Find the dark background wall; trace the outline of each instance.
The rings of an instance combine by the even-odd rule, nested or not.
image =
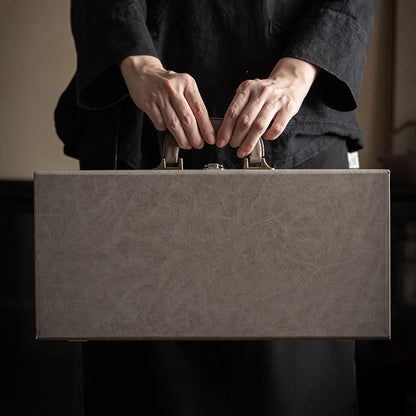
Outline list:
[[[7,380],[3,403],[10,405],[10,415],[53,416],[82,415],[82,364],[80,343],[60,341],[36,341],[35,335],[34,256],[33,181],[0,181],[0,226],[2,278],[2,289],[0,293],[0,308],[5,327],[1,337],[3,349],[2,359],[3,379]],[[416,190],[392,189],[392,340],[357,341],[356,349],[358,394],[360,415],[416,415],[416,251]]]
[[[1,364],[3,383],[1,404],[5,415],[30,415],[49,416],[82,415],[82,368],[80,344],[61,341],[40,342],[35,339],[34,257],[33,181],[0,181],[0,214],[1,266],[2,288],[0,292],[0,311],[4,325],[1,338],[2,346]]]

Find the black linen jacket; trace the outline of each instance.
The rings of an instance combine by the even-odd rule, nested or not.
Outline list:
[[[179,0],[71,0],[71,23],[77,54],[77,66],[75,75],[59,101],[55,112],[56,131],[64,144],[64,153],[79,159],[81,150],[100,153],[105,165],[113,166],[115,155],[133,168],[151,168],[158,165],[163,134],[159,134],[145,114],[136,107],[130,98],[117,63],[129,55],[151,55],[159,58],[166,69],[192,74],[195,79],[210,116],[222,117],[232,99],[239,84],[246,79],[266,78],[281,57],[293,57],[313,63],[322,69],[299,111],[276,141],[265,141],[267,160],[276,168],[290,168],[321,152],[337,137],[346,138],[349,151],[360,150],[364,145],[363,135],[353,112],[357,106],[365,61],[379,0]],[[200,154],[214,152],[214,157],[230,167],[238,167],[240,163],[229,146],[222,150],[206,144]]]

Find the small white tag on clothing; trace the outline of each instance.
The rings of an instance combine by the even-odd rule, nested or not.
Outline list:
[[[349,168],[360,168],[358,151],[354,151],[356,152],[348,152],[348,158]]]

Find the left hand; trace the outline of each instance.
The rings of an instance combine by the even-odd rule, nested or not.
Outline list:
[[[261,136],[267,140],[275,140],[283,132],[290,120],[298,111],[318,72],[319,68],[307,62],[293,58],[282,58],[276,65],[268,78],[262,79],[247,80],[240,84],[232,101],[226,112],[223,122],[217,134],[217,147],[223,147],[228,143],[234,148],[239,147],[237,154],[240,158],[247,156],[253,149]],[[272,121],[272,125],[268,128]]]

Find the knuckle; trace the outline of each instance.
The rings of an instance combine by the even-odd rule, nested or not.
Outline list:
[[[171,93],[173,93],[175,90],[176,84],[174,80],[172,79],[164,79],[162,82],[164,89]]]
[[[269,101],[264,106],[264,111],[270,113],[276,114],[278,109],[275,102]],[[271,118],[266,121],[273,122],[274,120],[274,118]]]
[[[280,88],[277,88],[275,87],[273,95],[274,98],[275,96],[276,100],[280,100],[285,96],[284,94],[284,90]]]
[[[185,127],[189,127],[193,125],[193,117],[192,115],[188,113],[183,115],[182,122]]]
[[[293,101],[291,100],[289,96],[285,95],[284,94],[281,98],[281,102],[284,107],[287,108],[290,106]]]
[[[288,99],[287,104],[286,102],[286,107],[289,113],[293,114],[297,112],[297,107],[296,103],[292,100]]]
[[[167,126],[169,130],[174,132],[177,131],[178,127],[178,120],[174,118],[170,118],[168,122],[168,126]]]
[[[254,105],[257,106],[262,106],[262,104],[264,101],[261,96],[262,95],[258,95],[255,99],[254,101]]]
[[[159,97],[159,95],[157,91],[153,90],[149,93],[148,102],[153,103],[157,101]]]
[[[175,89],[174,88],[171,92],[170,90],[170,94],[169,94],[171,98],[174,102],[180,101],[183,95]]]
[[[266,121],[264,119],[260,118],[261,119],[257,119],[254,123],[254,128],[259,131],[265,131],[267,127],[268,126]]]
[[[236,120],[238,116],[238,112],[237,107],[238,106],[234,105],[232,106],[231,106],[228,112],[229,119]]]
[[[269,101],[272,105],[276,105],[279,100],[279,95],[277,91],[275,89],[270,95]]]
[[[239,124],[243,129],[247,129],[249,128],[251,123],[250,124],[250,119],[248,115],[243,115],[239,120]]]
[[[192,76],[186,73],[181,73],[179,75],[183,82],[187,85],[192,85],[194,80]]]
[[[197,115],[200,116],[204,114],[205,114],[205,110],[203,106],[199,103],[195,103],[194,106],[194,110]]]
[[[244,94],[248,93],[248,91],[250,88],[252,84],[252,80],[247,80],[243,82],[239,85],[239,89],[238,87],[240,93]]]
[[[268,85],[264,85],[262,88],[262,93],[268,95],[273,95],[275,93],[275,89],[273,85],[269,84]]]

